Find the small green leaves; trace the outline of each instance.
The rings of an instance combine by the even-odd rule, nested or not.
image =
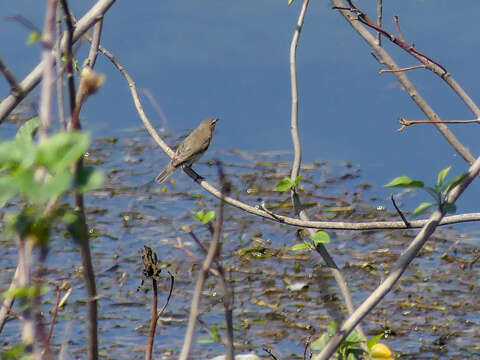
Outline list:
[[[435,186],[424,186],[424,182],[417,180],[413,180],[407,176],[401,176],[394,179],[389,183],[384,186],[390,187],[411,188],[421,188],[429,194],[434,200],[434,202],[422,202],[413,212],[414,216],[422,214],[434,205],[436,205],[444,211],[448,213],[456,213],[456,205],[446,203],[447,197],[450,190],[458,184],[465,178],[466,174],[463,174],[456,176],[448,182],[444,182],[452,166],[450,166],[440,171],[437,176],[437,181]]]
[[[24,123],[17,132],[15,138],[16,142],[24,144],[29,143],[30,145],[33,141],[34,134],[35,134],[38,128],[39,124],[39,119],[40,118],[36,117]]]
[[[74,132],[70,133],[66,132],[60,132],[47,139],[39,146],[37,158],[38,163],[45,166],[49,169],[55,172],[59,172],[68,168],[77,160],[78,160],[87,149],[89,144],[89,135],[81,132]]]
[[[34,297],[37,291],[40,290],[40,294],[44,294],[48,292],[49,290],[48,286],[42,286],[39,290],[36,286],[26,287],[17,286],[12,288],[5,291],[2,295],[4,299],[9,298],[17,298],[21,297],[30,298],[30,299]]]
[[[87,167],[80,169],[75,180],[71,172],[72,167],[77,160],[79,160],[88,147],[89,143],[89,135],[82,132],[60,132],[45,140],[41,145],[37,145],[33,140],[34,135],[38,127],[38,119],[34,118],[24,124],[18,131],[14,140],[0,143],[0,207],[4,206],[6,202],[17,195],[21,195],[26,200],[32,204],[42,204],[51,199],[56,198],[69,190],[75,190],[82,193],[99,187],[103,181],[103,176],[100,171]]]
[[[26,42],[26,45],[30,45],[38,41],[40,37],[40,33],[36,31],[32,31],[29,35]]]
[[[286,177],[278,182],[275,186],[275,191],[277,191],[282,192],[287,191],[297,186],[299,182],[302,178],[302,175],[299,175],[293,182],[290,178]]]
[[[293,251],[308,250],[314,250],[318,244],[323,243],[330,243],[330,239],[329,234],[323,231],[319,231],[314,234],[314,235],[310,237],[311,241],[312,242],[306,241],[302,243],[296,244],[291,247],[292,252]]]
[[[294,251],[298,251],[307,249],[310,250],[312,249],[312,245],[310,243],[306,242],[298,244],[296,244],[291,247],[291,250]]]
[[[367,348],[371,350],[374,345],[377,344],[379,340],[380,340],[384,337],[384,333],[381,333],[371,338],[367,341]]]
[[[294,1],[295,0],[288,0],[288,5],[290,6]]]
[[[197,212],[193,212],[193,214],[197,220],[201,222],[202,224],[206,224],[211,221],[214,217],[215,215],[215,211],[212,210],[206,213],[205,213],[203,209]]]
[[[421,181],[412,179],[407,176],[401,176],[394,179],[390,182],[387,184],[383,186],[387,187],[391,187],[410,188],[417,188],[415,187],[422,188],[425,184]]]
[[[444,180],[451,168],[451,166],[448,167],[442,170],[438,173],[437,182],[437,186],[439,189],[442,185],[444,181]]]
[[[426,210],[427,210],[435,204],[428,202],[423,202],[413,211],[413,215],[415,216],[420,215],[426,212]]]
[[[452,180],[442,185],[441,190],[447,194],[450,190],[461,182],[467,175],[468,174],[464,173],[454,177]]]
[[[78,172],[74,183],[74,187],[78,192],[83,193],[96,189],[100,187],[104,180],[104,175],[100,170],[93,167],[87,166],[83,166]]]
[[[456,205],[452,203],[446,203],[444,204],[443,205],[443,210],[447,213],[456,213]]]
[[[357,331],[353,330],[347,337],[339,346],[336,351],[337,358],[341,359],[345,359],[352,360],[365,357],[365,352],[361,348],[361,344],[367,340]],[[311,350],[319,351],[325,348],[329,341],[335,334],[338,328],[338,324],[336,322],[332,322],[327,326],[327,331],[323,333],[320,337],[311,343]]]
[[[314,234],[314,235],[310,237],[313,242],[315,246],[320,243],[329,243],[330,241],[330,239],[329,234],[323,231],[319,231]]]

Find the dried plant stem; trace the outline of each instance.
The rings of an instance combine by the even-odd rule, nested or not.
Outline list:
[[[149,330],[147,346],[145,356],[145,360],[152,360],[152,355],[154,339],[156,328],[157,320],[158,288],[156,279],[152,277],[152,287],[153,291],[152,300],[152,309],[150,325]]]

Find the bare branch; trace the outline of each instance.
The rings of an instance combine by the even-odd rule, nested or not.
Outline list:
[[[382,27],[383,9],[383,0],[378,0],[377,3],[377,25],[380,27]],[[377,42],[378,46],[382,46],[381,41],[381,35],[378,31],[377,36]]]
[[[366,25],[380,32],[390,40],[395,39],[391,34],[380,28],[357,9],[353,7],[353,4],[349,0],[350,8],[346,8],[342,0],[331,0],[332,3],[350,24],[368,43],[375,51],[378,55],[381,61],[391,69],[399,69],[398,65],[383,48],[378,46],[376,41],[372,34],[363,26]],[[417,105],[426,115],[432,121],[440,119],[438,115],[425,100],[410,81],[404,72],[393,72],[413,100]],[[459,141],[445,124],[434,124],[450,144],[470,165],[475,159],[465,146]],[[453,80],[447,72],[438,66],[436,68],[434,63],[427,61],[427,63],[422,62],[442,77],[444,80],[453,84]],[[477,114],[473,101],[469,100],[468,96],[462,94],[463,89],[458,87],[456,91],[466,103],[470,103],[469,108],[474,112],[475,116],[480,118],[480,109]],[[410,45],[404,44],[407,51]],[[351,12],[355,12],[355,17]],[[363,21],[360,20],[361,16]]]

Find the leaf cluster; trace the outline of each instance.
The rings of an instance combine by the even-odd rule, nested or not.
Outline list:
[[[387,184],[385,185],[386,187],[409,188],[420,188],[427,192],[434,200],[433,202],[422,202],[413,212],[414,215],[419,215],[423,213],[432,206],[436,205],[447,213],[456,213],[456,208],[455,204],[450,204],[446,202],[447,197],[451,189],[452,189],[463,180],[466,175],[465,173],[456,176],[449,181],[445,181],[448,174],[451,169],[451,165],[438,173],[436,185],[430,186],[425,186],[424,182],[420,180],[414,180],[407,176],[402,176],[395,178]]]
[[[14,140],[0,143],[0,207],[19,194],[28,204],[41,205],[52,199],[56,198],[68,191],[75,191],[81,193],[97,188],[103,181],[103,175],[99,170],[91,167],[81,167],[74,178],[71,169],[74,164],[88,148],[90,141],[89,134],[82,132],[60,132],[48,138],[40,144],[34,143],[33,138],[38,126],[38,117],[24,124],[19,130]]]

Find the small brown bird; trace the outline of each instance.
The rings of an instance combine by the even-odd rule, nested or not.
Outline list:
[[[198,127],[191,133],[184,140],[178,147],[175,154],[166,168],[157,176],[155,180],[158,183],[163,183],[177,168],[186,166],[190,167],[194,163],[205,153],[209,146],[212,138],[216,122],[219,120],[215,118],[209,118],[202,121]]]

